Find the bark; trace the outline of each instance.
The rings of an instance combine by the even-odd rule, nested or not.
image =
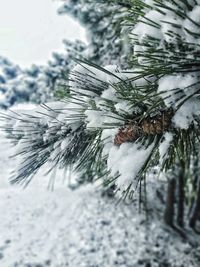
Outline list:
[[[167,225],[172,226],[174,225],[174,208],[175,198],[176,182],[175,178],[173,178],[169,180],[168,184],[167,195],[166,206],[164,216],[164,221]]]
[[[196,223],[199,218],[200,208],[200,179],[199,177],[198,186],[197,197],[195,202],[194,203],[192,211],[190,216],[189,225],[191,228],[195,229]]]
[[[178,181],[178,198],[177,215],[177,224],[178,226],[183,227],[184,225],[184,203],[185,199],[184,186],[184,181],[185,169],[184,162],[181,162],[181,170],[179,174]]]

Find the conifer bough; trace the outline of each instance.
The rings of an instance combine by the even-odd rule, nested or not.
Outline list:
[[[179,227],[183,227],[185,218],[184,207],[190,202],[190,226],[195,229],[199,216],[200,205],[199,184],[200,177],[199,172],[200,98],[200,0],[173,1],[155,0],[134,0],[129,2],[128,15],[121,16],[121,27],[129,30],[129,37],[127,45],[134,51],[127,69],[120,66],[108,66],[104,68],[86,60],[79,60],[77,66],[72,70],[68,82],[63,79],[63,88],[69,91],[69,95],[64,104],[59,108],[48,107],[48,117],[40,111],[40,116],[23,115],[20,121],[24,124],[16,126],[16,122],[20,119],[14,116],[14,122],[7,117],[7,134],[19,148],[18,153],[24,157],[22,166],[17,177],[17,181],[24,180],[41,167],[46,161],[50,161],[53,169],[57,165],[61,167],[74,165],[75,170],[79,172],[86,181],[89,175],[93,179],[101,178],[105,184],[112,186],[113,183],[131,185],[136,188],[138,184],[146,183],[146,174],[156,165],[168,178],[169,184],[164,218],[166,223],[174,226],[175,203],[178,199],[177,223]],[[49,141],[47,133],[58,124],[61,128],[69,124],[72,129],[71,134],[78,137],[78,145],[76,139],[62,134],[62,130],[54,131],[53,136]],[[41,126],[41,120],[46,116],[45,128]],[[41,143],[45,150],[40,151]],[[178,195],[175,191],[175,185],[178,190]],[[26,145],[24,149],[22,139]],[[35,163],[29,159],[36,159]],[[82,127],[76,127],[81,123]]]

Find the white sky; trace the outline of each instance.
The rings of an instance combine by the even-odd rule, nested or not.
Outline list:
[[[61,2],[53,0],[0,0],[0,55],[8,57],[12,61],[24,67],[29,67],[32,63],[41,64],[45,64],[50,57],[52,52],[63,50],[62,39],[66,38],[70,40],[80,39],[85,40],[85,34],[81,26],[70,17],[66,15],[57,15],[57,8]]]

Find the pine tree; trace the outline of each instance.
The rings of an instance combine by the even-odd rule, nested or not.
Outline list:
[[[130,60],[131,67],[125,69],[121,66],[109,66],[104,68],[86,60],[77,60],[77,65],[71,72],[68,80],[63,79],[63,86],[68,92],[68,97],[56,106],[44,105],[44,111],[38,111],[33,114],[13,114],[5,115],[7,136],[18,146],[18,153],[23,156],[22,164],[13,181],[27,183],[35,172],[49,160],[53,169],[57,165],[61,167],[74,166],[75,170],[83,174],[92,176],[91,180],[102,179],[105,186],[126,186],[127,191],[131,188],[137,189],[139,184],[148,184],[148,173],[155,166],[159,166],[160,172],[164,173],[168,179],[168,190],[164,218],[166,223],[178,230],[181,234],[185,219],[184,210],[185,205],[191,203],[189,225],[195,229],[196,223],[199,219],[200,202],[199,183],[199,146],[200,116],[199,84],[200,48],[199,44],[200,32],[200,2],[196,0],[174,1],[155,0],[151,1],[139,0],[132,0],[127,10],[121,10],[123,19],[122,24],[129,25],[130,44],[134,52]],[[177,226],[174,220],[176,198],[178,202],[177,209]],[[123,13],[129,12],[128,16]]]
[[[0,107],[1,107],[5,108],[9,106],[7,99],[6,94],[8,90],[8,84],[10,84],[15,80],[17,76],[21,75],[22,71],[19,66],[16,65],[11,63],[9,60],[4,57],[0,56],[0,92],[1,96],[0,103]],[[14,97],[10,99],[11,104],[15,101]]]
[[[129,1],[125,1],[89,0],[71,0],[69,1],[64,1],[64,3],[59,10],[59,14],[69,14],[75,18],[85,27],[87,31],[87,35],[89,44],[87,50],[87,59],[99,65],[103,66],[112,64],[116,64],[122,66],[128,66],[129,62],[128,59],[131,53],[131,46],[129,45],[128,26],[124,25],[122,28],[122,23],[124,19],[128,14],[128,9],[130,6]]]
[[[16,66],[6,59],[0,58],[0,67],[2,74],[0,77],[0,90],[2,93],[2,99],[0,103],[0,107],[5,109],[10,107],[18,103],[26,102],[30,102],[38,104],[46,102],[61,97],[57,94],[61,91],[62,92],[61,88],[58,89],[59,80],[64,76],[67,77],[70,71],[74,65],[74,58],[78,58],[81,57],[85,49],[85,45],[80,41],[72,42],[65,40],[63,41],[65,48],[64,53],[52,53],[52,59],[45,65],[41,66],[33,65],[27,69],[23,69],[18,66]]]
[[[88,45],[86,50],[86,45],[79,41],[71,42],[67,40],[64,40],[65,50],[63,53],[53,53],[52,58],[45,66],[40,66],[34,65],[30,68],[24,70],[17,66],[9,62],[9,68],[11,71],[11,67],[17,71],[15,76],[10,80],[10,75],[1,75],[0,83],[2,94],[2,99],[0,105],[3,108],[8,108],[17,103],[25,102],[42,103],[58,98],[62,98],[65,94],[64,89],[60,86],[60,81],[63,76],[67,78],[70,70],[71,70],[74,64],[74,58],[84,57],[97,64],[103,65],[116,64],[125,66],[129,65],[129,58],[131,51],[131,46],[129,45],[127,32],[129,28],[125,25],[121,26],[121,22],[126,15],[127,17],[127,9],[129,6],[126,1],[117,1],[116,3],[112,3],[112,1],[100,1],[83,0],[79,1],[69,1],[65,2],[59,10],[59,14],[70,14],[86,27],[88,39]],[[0,61],[0,69],[4,69],[4,64]],[[124,12],[120,12],[122,8]]]

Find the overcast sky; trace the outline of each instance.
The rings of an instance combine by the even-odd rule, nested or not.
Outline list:
[[[50,58],[53,51],[62,51],[63,49],[62,39],[65,38],[73,40],[78,38],[84,40],[85,36],[82,27],[70,17],[66,16],[57,16],[57,8],[59,5],[59,1],[51,0],[0,0],[0,55],[8,57],[12,61],[24,67],[29,67],[32,63],[43,64]]]

